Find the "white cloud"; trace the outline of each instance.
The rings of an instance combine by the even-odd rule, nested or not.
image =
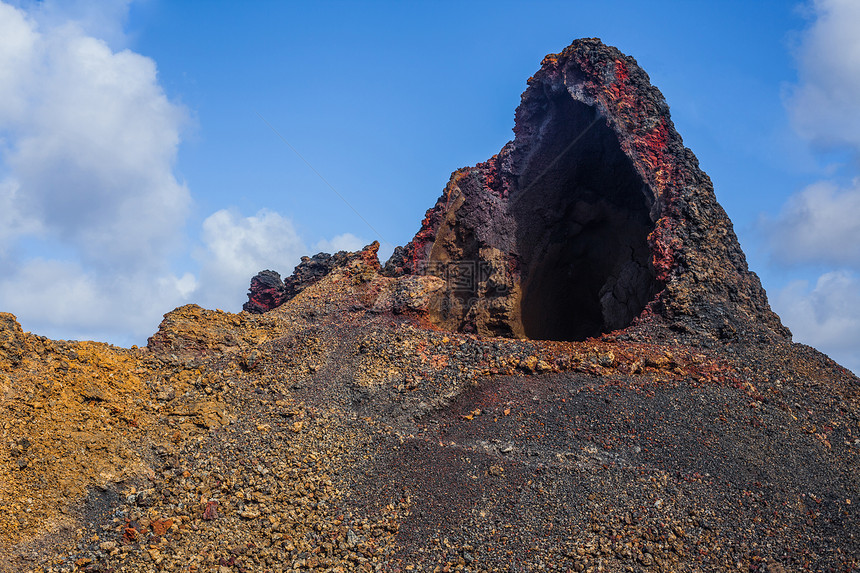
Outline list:
[[[38,35],[33,28],[33,23],[27,19],[25,14],[6,4],[0,2],[0,97],[0,120],[3,124],[23,113],[27,103],[23,88],[30,78],[32,71],[35,48],[38,41]]]
[[[90,263],[124,267],[159,261],[174,248],[191,200],[187,188],[176,181],[172,169],[179,141],[179,130],[186,117],[183,109],[169,102],[157,81],[155,64],[149,59],[129,51],[113,53],[103,41],[83,35],[72,25],[36,34],[36,41],[0,46],[0,53],[16,53],[17,59],[28,62],[29,70],[22,70],[0,89],[0,101],[7,98],[14,103],[14,113],[4,116],[2,126],[10,134],[5,163],[21,191],[13,208],[22,215],[42,221],[59,240],[72,243]],[[18,22],[32,32],[35,24],[17,15]]]
[[[202,239],[206,247],[195,255],[202,264],[199,289],[194,298],[201,304],[236,311],[247,300],[246,295],[252,277],[261,270],[271,269],[288,276],[302,256],[308,254],[306,246],[296,231],[292,221],[273,211],[261,210],[255,216],[244,217],[232,210],[220,210],[204,220]]]
[[[816,18],[811,28],[803,35],[796,54],[800,82],[787,91],[786,103],[795,128],[801,136],[816,143],[829,146],[847,144],[860,150],[860,35],[857,31],[860,20],[860,3],[855,0],[815,0],[811,5]]]
[[[825,270],[812,287],[807,281],[795,281],[782,288],[772,300],[772,305],[793,333],[796,340],[816,347],[856,373],[860,373],[860,262],[860,182],[853,164],[838,165],[831,163],[822,167],[828,178],[843,173],[856,178],[847,186],[826,180],[816,182],[790,197],[775,218],[761,217],[759,227],[765,236],[773,260],[781,266],[806,265]],[[849,151],[860,157],[860,36],[855,32],[860,19],[860,4],[854,0],[813,0],[808,6],[813,20],[810,28],[802,34],[795,55],[798,68],[798,83],[786,89],[784,102],[795,131],[812,146]]]
[[[778,262],[785,264],[811,263],[816,264],[832,264],[860,268],[860,189],[860,180],[855,180],[849,188],[840,188],[834,183],[825,181],[816,183],[791,197],[774,220],[762,219],[761,224],[768,237],[772,254]]]
[[[860,276],[846,271],[833,271],[820,276],[812,289],[807,281],[794,281],[779,292],[773,301],[773,306],[787,326],[793,331],[795,340],[815,347],[830,355],[836,361],[860,375]]]
[[[211,214],[203,223],[202,241],[204,246],[196,251],[195,257],[201,265],[200,279],[191,298],[203,306],[237,312],[246,300],[251,278],[262,270],[270,269],[278,272],[284,278],[290,275],[302,256],[309,256],[320,251],[332,253],[342,250],[354,251],[360,249],[367,244],[364,240],[349,233],[318,241],[314,251],[310,251],[296,230],[292,220],[276,212],[264,209],[251,216],[243,216],[234,209],[224,209]]]
[[[18,237],[25,234],[39,234],[42,225],[36,220],[27,218],[15,208],[19,200],[20,189],[18,183],[12,180],[0,181],[0,261],[9,254],[10,249]]]
[[[153,333],[163,313],[184,300],[193,289],[193,276],[176,277],[169,269],[170,257],[183,251],[183,234],[191,193],[172,173],[186,111],[169,100],[158,82],[155,62],[128,50],[116,51],[86,31],[120,32],[128,3],[49,2],[29,4],[29,13],[0,1],[0,261],[4,271],[0,277],[0,309],[16,313],[26,328],[47,333],[113,333],[114,340]],[[26,249],[31,258],[35,249],[38,258],[21,259]],[[74,22],[62,16],[75,13]]]
[[[365,246],[369,244],[369,242],[350,233],[345,233],[336,236],[329,240],[321,240],[314,246],[318,252],[326,252],[332,254],[341,251],[347,251],[352,252],[360,250]]]
[[[24,0],[22,4],[31,16],[43,27],[55,27],[71,24],[77,26],[87,35],[106,40],[112,47],[124,44],[126,39],[124,28],[131,0]]]
[[[140,280],[141,276],[118,275],[108,276],[93,272],[73,262],[42,259],[31,259],[17,266],[13,279],[0,281],[0,297],[5,307],[13,310],[26,329],[55,338],[108,340],[120,344],[142,344],[155,330],[162,315],[169,310],[187,301],[187,296],[195,288],[195,279],[190,273],[178,278],[168,274],[148,280]]]

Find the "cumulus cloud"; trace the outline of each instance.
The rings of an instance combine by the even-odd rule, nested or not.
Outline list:
[[[13,180],[0,181],[0,260],[9,255],[9,251],[17,238],[26,234],[38,234],[41,230],[41,225],[39,221],[25,216],[17,210],[16,206],[20,200],[20,185]]]
[[[261,270],[271,269],[288,275],[299,262],[301,256],[308,254],[306,246],[298,234],[291,220],[269,210],[262,210],[253,216],[245,217],[233,210],[219,210],[204,220],[202,238],[205,247],[195,255],[201,264],[200,285],[194,299],[205,306],[214,306],[227,310],[238,311],[245,300],[251,277]]]
[[[788,265],[801,264],[830,264],[860,268],[860,178],[849,187],[841,188],[833,182],[824,181],[813,184],[789,199],[775,219],[763,219],[762,224],[768,238],[772,254],[778,262]]]
[[[14,28],[10,41],[0,40],[0,52],[28,69],[14,69],[0,89],[0,101],[9,99],[12,112],[0,116],[10,138],[5,163],[23,193],[18,194],[13,208],[19,215],[42,221],[61,241],[73,243],[89,262],[115,266],[140,265],[141,256],[151,262],[161,260],[177,241],[191,199],[188,190],[171,174],[185,111],[169,102],[157,81],[154,61],[129,51],[113,53],[103,41],[84,35],[74,26],[59,28],[43,34],[34,31],[35,24],[10,7],[4,5],[6,25]]]
[[[186,111],[169,100],[159,84],[154,61],[128,50],[114,52],[105,41],[87,34],[84,28],[119,29],[128,4],[116,1],[100,14],[93,3],[75,2],[64,6],[83,15],[76,20],[62,20],[58,2],[32,4],[30,13],[0,1],[0,237],[0,259],[4,272],[0,278],[0,308],[16,313],[26,328],[45,331],[65,326],[86,333],[114,332],[112,339],[155,329],[166,305],[182,302],[193,288],[191,276],[176,277],[168,268],[170,257],[178,252],[190,203],[190,191],[172,174]],[[24,242],[38,257],[16,260],[15,249]]]
[[[318,241],[314,250],[310,250],[298,233],[292,220],[276,212],[264,209],[251,216],[244,216],[234,209],[223,209],[214,213],[204,221],[201,239],[203,246],[196,251],[195,257],[201,265],[200,278],[196,289],[192,296],[194,301],[204,306],[238,312],[246,300],[251,278],[261,270],[269,269],[277,271],[283,276],[288,276],[299,263],[302,256],[309,256],[321,251],[331,253],[343,250],[352,251],[359,250],[368,243],[349,232]]]
[[[796,333],[798,339],[827,353],[838,362],[860,375],[860,354],[857,349],[860,338],[860,278],[857,274],[842,270],[829,272],[821,276],[813,287],[806,281],[794,281],[778,293],[773,302],[774,309],[779,313],[783,320]]]
[[[796,53],[799,77],[798,83],[787,90],[786,104],[794,126],[800,135],[818,144],[829,146],[847,144],[860,151],[860,37],[857,33],[857,27],[860,20],[860,3],[855,0],[816,0],[811,4],[815,19],[813,24],[802,37]]]

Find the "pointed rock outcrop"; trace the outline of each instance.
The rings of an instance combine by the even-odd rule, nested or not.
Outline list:
[[[456,171],[435,206],[428,211],[419,231],[407,247],[398,249],[385,268],[390,275],[427,274],[443,277],[448,285],[434,305],[433,321],[446,329],[483,334],[557,340],[579,340],[626,327],[643,318],[664,318],[688,330],[723,336],[752,329],[787,338],[790,334],[771,310],[758,277],[750,271],[730,221],[716,199],[712,184],[673,126],[665,99],[634,59],[594,39],[583,39],[543,60],[541,69],[529,80],[516,114],[515,139],[485,163]]]

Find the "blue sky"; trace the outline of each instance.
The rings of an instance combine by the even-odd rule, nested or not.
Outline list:
[[[25,329],[57,338],[88,338],[125,345],[145,343],[165,312],[186,301],[233,311],[240,309],[251,275],[266,267],[288,274],[301,255],[355,247],[379,238],[384,256],[411,238],[454,169],[486,160],[512,138],[513,114],[520,95],[545,54],[560,51],[575,38],[596,36],[636,58],[667,98],[676,127],[714,182],[718,199],[731,216],[751,266],[761,277],[774,307],[799,340],[813,345],[860,372],[860,87],[860,3],[850,0],[743,2],[314,2],[20,1],[0,3],[0,310],[16,313]]]

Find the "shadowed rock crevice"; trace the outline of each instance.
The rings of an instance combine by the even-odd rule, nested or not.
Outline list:
[[[534,95],[517,113],[518,139],[485,164],[455,173],[444,196],[447,216],[440,221],[418,271],[446,278],[447,286],[431,309],[430,319],[443,328],[487,335],[549,340],[581,340],[628,326],[662,288],[652,265],[648,235],[654,230],[655,198],[621,147],[618,137],[596,107],[576,100],[565,90]]]
[[[533,152],[526,157],[518,182],[523,187],[511,198],[510,207],[517,229],[516,243],[522,267],[520,313],[523,335],[533,339],[579,340],[628,326],[659,289],[650,261],[648,235],[655,226],[649,214],[654,202],[653,195],[621,149],[617,138],[594,107],[575,101],[565,93],[546,101],[544,108],[543,129]]]

